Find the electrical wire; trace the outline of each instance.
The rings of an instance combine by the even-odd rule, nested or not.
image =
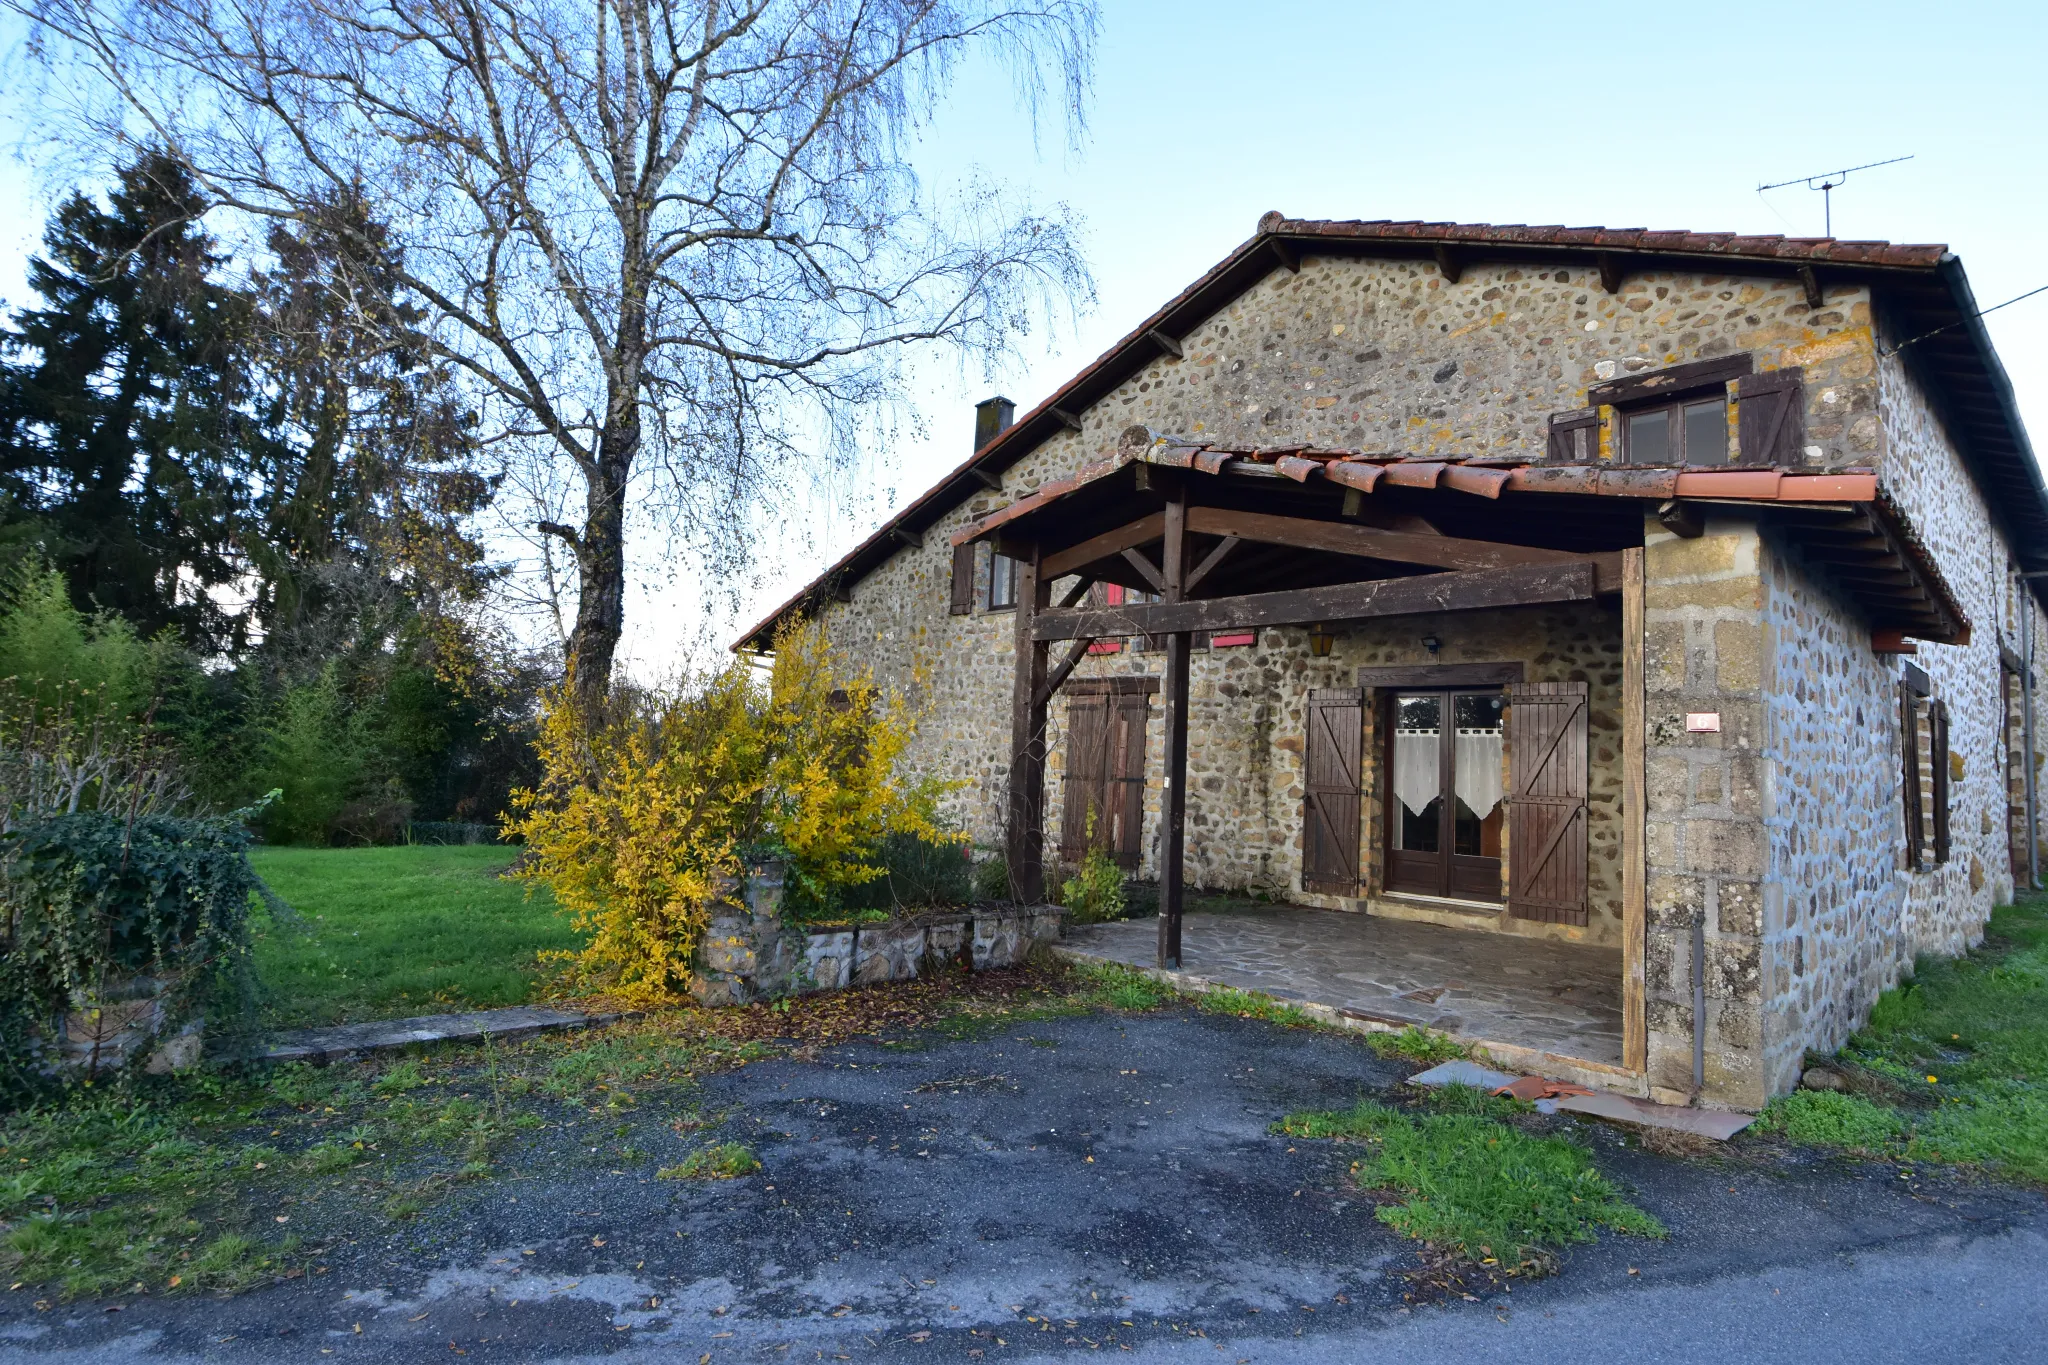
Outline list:
[[[1983,309],[1914,337],[1891,348],[1879,347],[1879,355],[1883,358],[1889,358],[1898,354],[1908,347],[1972,320],[1980,318],[2016,303],[2048,291],[2048,285],[2044,285],[1988,308]]]

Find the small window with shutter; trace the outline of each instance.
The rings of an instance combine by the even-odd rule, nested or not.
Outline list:
[[[1899,685],[1904,845],[1903,861],[1908,869],[1923,871],[1947,862],[1951,854],[1950,795],[1953,759],[1949,736],[1949,713],[1945,701],[1930,697],[1930,689],[1923,671],[1913,669]]]
[[[953,615],[967,615],[972,613],[975,593],[976,546],[972,541],[953,546],[950,588],[949,613]]]
[[[1550,418],[1547,456],[1550,462],[1564,464],[1591,464],[1597,462],[1599,451],[1599,409],[1594,407],[1553,414]]]

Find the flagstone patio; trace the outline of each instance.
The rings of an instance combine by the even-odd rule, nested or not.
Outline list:
[[[1184,916],[1182,972],[1284,999],[1319,1004],[1372,1020],[1420,1025],[1468,1040],[1510,1045],[1615,1066],[1623,1062],[1620,950],[1465,930],[1431,924],[1296,906],[1246,905],[1223,913],[1190,911]],[[1061,947],[1088,957],[1142,967],[1156,966],[1157,920],[1151,917],[1069,928]]]

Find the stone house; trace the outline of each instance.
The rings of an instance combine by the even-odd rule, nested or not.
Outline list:
[[[1183,887],[1249,889],[1326,912],[1304,934],[1418,933],[1451,961],[1572,962],[1610,984],[1612,1038],[1528,1053],[1551,1071],[1658,1100],[1752,1109],[1795,1084],[1806,1051],[1836,1048],[1921,952],[1956,953],[1979,939],[1991,908],[2037,880],[2041,584],[2048,584],[2048,493],[1958,260],[1942,246],[1668,232],[1293,220],[1269,213],[1253,237],[1018,421],[1001,398],[979,406],[973,456],[743,637],[741,648],[768,649],[782,621],[812,614],[888,681],[923,689],[917,762],[958,781],[951,813],[981,845],[1005,849],[1014,890],[1031,899],[1093,842],[1161,886],[1160,965],[1181,960]]]

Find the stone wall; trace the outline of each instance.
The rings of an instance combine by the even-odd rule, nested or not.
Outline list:
[[[1429,262],[1306,256],[1299,274],[1277,269],[1183,339],[1184,358],[1161,356],[1078,416],[1082,427],[1046,440],[1003,475],[1003,489],[973,498],[852,588],[852,602],[826,611],[833,637],[873,662],[881,681],[911,688],[926,706],[912,760],[960,781],[946,808],[985,847],[1001,845],[1014,653],[1010,612],[949,616],[950,533],[963,524],[1115,450],[1119,434],[1133,423],[1221,442],[1318,444],[1410,453],[1541,454],[1550,413],[1583,406],[1588,386],[1645,369],[1748,350],[1762,367],[1806,366],[1808,462],[1825,467],[1868,464],[1879,445],[1869,300],[1863,291],[1831,286],[1825,308],[1810,309],[1797,282],[1661,272],[1630,276],[1619,294],[1604,293],[1593,268],[1474,263],[1454,286]],[[1302,690],[1349,683],[1342,670],[1308,658],[1301,631],[1264,634],[1257,649],[1196,659],[1196,725],[1205,706],[1213,719],[1209,752],[1220,766],[1235,752],[1254,765],[1292,716],[1298,738]],[[1208,835],[1192,859],[1203,884],[1288,886],[1299,796],[1298,752],[1273,750],[1274,771],[1245,790],[1254,804],[1207,828],[1221,832],[1255,816],[1261,833],[1243,850]],[[1155,656],[1093,658],[1078,675],[1159,666]],[[1212,770],[1194,778],[1196,791],[1225,775]],[[982,551],[978,603],[984,601],[988,555]],[[1264,695],[1283,678],[1293,694]]]
[[[1769,1093],[1762,1053],[1761,897],[1766,852],[1762,792],[1769,775],[1763,728],[1764,678],[1773,641],[1767,629],[1758,532],[1749,521],[1713,519],[1699,538],[1678,538],[1650,519],[1645,532],[1645,968],[1649,1082],[1655,1093],[1672,1100],[1692,1093],[1694,1060],[1693,953],[1695,923],[1702,923],[1706,985],[1705,1092],[1721,1102],[1755,1108]],[[1688,731],[1688,714],[1716,716],[1718,731]]]

